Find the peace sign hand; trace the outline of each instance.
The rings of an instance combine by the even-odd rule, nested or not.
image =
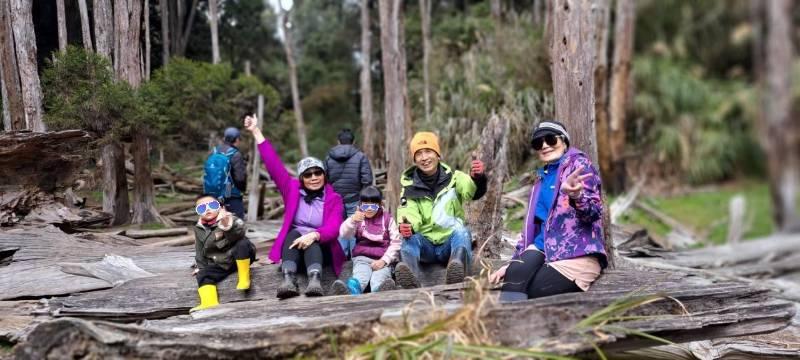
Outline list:
[[[571,198],[575,199],[581,196],[584,188],[584,181],[592,176],[591,173],[580,175],[580,174],[584,169],[584,167],[579,167],[568,176],[566,180],[562,183],[561,190],[567,194]]]

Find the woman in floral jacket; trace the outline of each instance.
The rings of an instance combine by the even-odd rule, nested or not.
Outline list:
[[[570,292],[586,291],[607,265],[607,261],[603,238],[601,180],[590,160],[583,152],[571,147],[569,134],[561,123],[543,120],[534,130],[531,144],[544,166],[537,170],[538,175],[531,192],[524,227],[512,261],[492,274],[489,279],[495,283],[503,281],[500,300],[504,302],[522,300]]]

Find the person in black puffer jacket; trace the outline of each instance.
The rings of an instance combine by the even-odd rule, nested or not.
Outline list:
[[[337,192],[343,199],[345,207],[345,218],[352,216],[356,209],[359,199],[359,194],[362,189],[373,184],[373,175],[369,160],[364,153],[354,146],[354,135],[350,129],[342,129],[338,134],[338,144],[329,151],[325,161],[326,171],[329,181]],[[355,239],[339,239],[346,256],[350,259],[350,254],[355,244]]]

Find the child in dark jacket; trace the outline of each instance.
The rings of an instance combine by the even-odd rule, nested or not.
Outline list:
[[[340,238],[356,238],[356,244],[352,251],[353,264],[353,276],[346,283],[338,279],[333,285],[331,292],[338,295],[349,294],[357,295],[363,292],[369,286],[372,292],[394,290],[395,286],[390,265],[397,260],[401,243],[401,239],[397,224],[388,211],[382,206],[382,195],[379,189],[372,185],[363,189],[360,193],[360,200],[357,211],[340,226]]]
[[[237,290],[248,291],[250,287],[250,264],[255,262],[255,246],[245,237],[246,229],[243,221],[223,208],[219,200],[208,194],[197,197],[195,210],[200,217],[194,229],[195,234],[196,266],[194,273],[198,283],[198,291],[200,298],[200,304],[190,310],[195,311],[209,308],[219,305],[216,285],[232,273],[238,270],[238,279]]]

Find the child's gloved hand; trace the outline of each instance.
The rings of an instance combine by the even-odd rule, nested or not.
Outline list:
[[[372,270],[375,271],[379,270],[383,268],[388,264],[382,260],[375,260],[370,265]]]
[[[413,234],[413,229],[411,224],[407,223],[403,223],[399,224],[399,231],[401,235],[405,238],[410,238]]]
[[[220,209],[217,219],[219,226],[223,231],[227,231],[228,230],[232,227],[234,220],[233,215],[229,212],[228,212],[223,208],[224,209]]]

